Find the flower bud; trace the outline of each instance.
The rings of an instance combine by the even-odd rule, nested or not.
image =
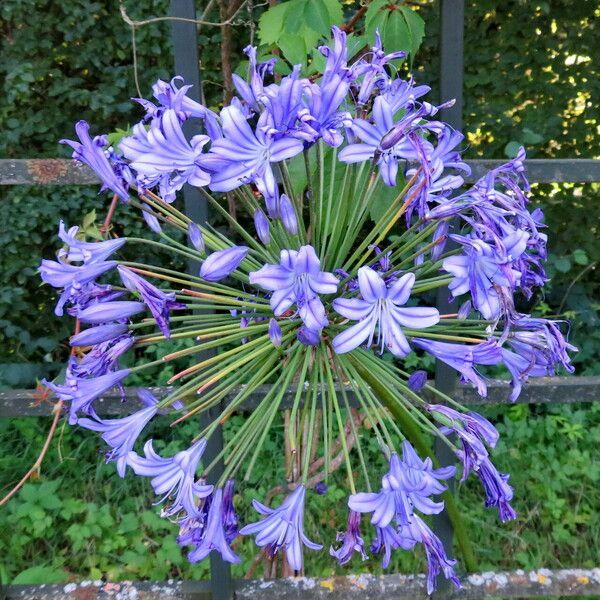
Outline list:
[[[268,330],[268,334],[271,341],[275,347],[280,347],[282,343],[282,331],[275,318],[271,318],[269,322]]]
[[[287,232],[291,235],[297,235],[298,231],[298,225],[295,210],[290,200],[286,194],[282,194],[279,201],[279,207],[280,217]]]
[[[93,345],[112,340],[128,332],[126,324],[114,323],[112,324],[101,325],[94,327],[92,327],[72,336],[70,339],[70,346],[84,346]]]
[[[459,320],[463,320],[467,319],[472,309],[472,305],[470,300],[468,300],[462,304],[459,309],[458,312],[457,316]]]
[[[188,225],[188,236],[191,243],[194,248],[200,252],[205,253],[205,243],[200,229],[196,223],[190,222]]]
[[[94,324],[99,323],[106,323],[112,321],[116,321],[120,319],[128,318],[145,310],[145,305],[143,302],[129,301],[110,301],[108,302],[100,302],[92,305],[80,311],[77,316],[81,322]]]
[[[310,346],[315,346],[319,344],[320,340],[320,332],[312,330],[305,327],[300,327],[297,331],[297,338],[302,344]]]
[[[149,211],[149,209],[141,210],[144,219],[146,223],[153,232],[157,233],[161,233],[162,230],[159,221],[156,216],[153,212]]]
[[[214,252],[207,257],[200,268],[200,276],[206,280],[215,282],[223,279],[232,273],[240,264],[246,256],[248,252],[248,248],[244,246],[233,246],[233,247]]]
[[[269,226],[269,222],[265,214],[261,209],[257,209],[254,214],[254,222],[256,231],[259,238],[262,243],[266,246],[270,244],[271,239]]]
[[[427,372],[423,370],[417,370],[409,376],[407,383],[408,383],[409,388],[416,392],[421,391],[427,383]]]

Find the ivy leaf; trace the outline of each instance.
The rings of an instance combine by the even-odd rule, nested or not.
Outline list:
[[[258,33],[262,44],[272,44],[277,43],[282,33],[288,10],[292,3],[283,3],[271,7],[260,16],[259,23],[259,28]]]

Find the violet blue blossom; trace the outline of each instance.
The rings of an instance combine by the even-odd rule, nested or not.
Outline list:
[[[202,264],[199,272],[200,276],[208,281],[215,282],[219,281],[225,278],[235,271],[247,255],[249,249],[244,246],[234,246],[229,248],[211,253]]]
[[[127,332],[127,325],[120,323],[111,323],[109,324],[96,326],[86,329],[70,337],[70,345],[74,347],[81,346],[86,346],[98,344],[103,342],[110,341],[119,337]]]
[[[118,419],[92,419],[84,418],[78,419],[78,424],[84,428],[103,433],[102,438],[112,449],[107,455],[107,462],[117,461],[117,471],[120,477],[124,477],[127,464],[127,458],[141,432],[149,421],[154,417],[157,411],[157,401],[151,393],[145,390],[139,390],[138,394],[146,406],[129,416]]]
[[[297,250],[282,250],[280,256],[280,264],[266,264],[259,270],[249,274],[250,283],[259,286],[265,290],[273,292],[270,299],[270,304],[276,317],[282,316],[296,303],[300,317],[309,330],[319,331],[328,324],[324,306],[318,294],[334,294],[337,290],[338,280],[332,273],[321,271],[320,262],[312,246],[306,245]]]
[[[160,503],[168,497],[175,496],[169,508],[163,510],[164,516],[172,516],[183,510],[190,516],[196,515],[198,511],[196,500],[205,498],[213,492],[213,485],[205,485],[200,481],[195,481],[195,475],[198,464],[206,447],[206,440],[202,438],[189,448],[176,454],[170,458],[162,458],[153,449],[152,440],[148,440],[144,446],[145,458],[132,451],[127,454],[127,464],[132,467],[135,473],[141,476],[152,477],[151,484],[156,495],[163,495]]]
[[[192,530],[189,542],[186,538],[185,542],[195,544],[196,548],[188,554],[188,558],[191,563],[199,562],[208,556],[212,550],[219,552],[223,560],[232,563],[240,563],[240,558],[231,550],[230,545],[233,538],[227,534],[226,512],[229,508],[229,503],[225,501],[223,488],[216,488],[206,500],[202,510],[205,515],[205,521],[202,526]]]
[[[122,179],[116,174],[107,157],[103,149],[106,144],[104,136],[97,136],[92,140],[89,133],[89,125],[86,121],[81,120],[74,126],[80,142],[64,139],[59,142],[68,145],[73,149],[73,159],[86,164],[96,173],[102,182],[101,190],[110,189],[120,197],[124,202],[128,202],[129,195]]]
[[[282,503],[278,508],[272,509],[253,499],[254,510],[267,517],[257,522],[247,525],[240,530],[240,535],[251,535],[256,534],[256,544],[260,547],[264,547],[272,558],[280,548],[284,549],[289,566],[296,571],[301,571],[303,566],[302,544],[313,550],[319,550],[323,546],[309,540],[305,534],[303,526],[305,489],[303,485],[299,485]]]
[[[345,318],[360,321],[336,336],[332,343],[336,353],[340,354],[348,352],[356,348],[366,341],[368,346],[372,345],[376,328],[378,332],[377,345],[381,346],[381,353],[386,348],[396,356],[402,357],[407,355],[411,349],[401,327],[420,329],[435,325],[439,320],[439,311],[432,307],[402,307],[408,301],[416,276],[412,273],[407,273],[388,286],[382,277],[370,267],[365,266],[358,269],[358,282],[362,298],[336,298],[332,305],[335,311]]]
[[[202,253],[206,251],[204,239],[201,231],[197,224],[191,221],[188,225],[188,236],[191,243],[194,248],[198,251]]]
[[[272,343],[276,347],[280,347],[282,343],[282,331],[276,319],[272,318],[269,320],[268,331],[268,336]]]
[[[77,421],[77,413],[81,411],[93,415],[92,402],[116,385],[120,385],[130,372],[128,369],[110,372],[98,377],[87,379],[75,377],[72,373],[72,366],[68,366],[66,374],[64,384],[58,385],[45,379],[41,382],[51,390],[62,400],[69,402],[69,423],[74,425]]]
[[[120,357],[133,346],[135,339],[132,334],[124,334],[120,336],[93,346],[78,363],[73,363],[71,370],[73,375],[80,378],[97,377],[117,369]]]
[[[126,242],[126,238],[119,238],[102,241],[92,242],[87,242],[77,239],[77,235],[79,231],[79,226],[74,226],[66,230],[64,223],[61,219],[59,225],[59,238],[68,246],[68,250],[61,249],[58,254],[58,258],[71,262],[80,261],[86,264],[97,263],[101,263],[113,253],[122,247]]]
[[[361,536],[360,531],[360,513],[350,510],[348,516],[347,528],[345,532],[338,532],[336,536],[336,541],[343,543],[336,551],[331,545],[329,553],[338,560],[338,564],[342,566],[351,560],[354,552],[358,552],[363,560],[368,558],[364,548],[364,541]]]
[[[257,209],[254,213],[254,223],[256,232],[259,239],[265,246],[269,245],[271,241],[270,229],[269,222],[265,214],[261,209]]]
[[[122,281],[126,288],[133,292],[137,292],[154,317],[159,328],[166,338],[170,338],[169,321],[170,311],[174,309],[180,309],[185,308],[185,305],[176,301],[176,296],[175,292],[164,292],[144,279],[128,268],[121,265],[117,268]]]
[[[282,194],[279,200],[279,216],[283,224],[286,231],[291,235],[298,235],[298,223],[295,208],[294,208],[290,199],[286,194]]]
[[[413,338],[413,343],[420,348],[457,370],[464,381],[469,381],[475,385],[479,394],[484,398],[487,394],[486,380],[475,370],[475,365],[494,365],[502,362],[502,354],[501,349],[495,340],[490,340],[472,345],[464,345],[419,338]]]
[[[79,312],[77,316],[82,323],[99,324],[122,319],[126,319],[145,310],[145,303],[134,301],[111,301],[107,302],[100,302],[91,305]]]

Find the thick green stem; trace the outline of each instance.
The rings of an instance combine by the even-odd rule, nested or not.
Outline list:
[[[399,404],[392,396],[388,388],[379,381],[372,373],[357,362],[353,364],[361,376],[368,384],[402,426],[403,431],[420,453],[431,458],[437,469],[440,465],[429,444],[416,424],[405,412]],[[470,572],[477,572],[478,568],[474,553],[464,524],[452,493],[448,490],[441,495],[445,503],[445,507],[453,528],[466,570]]]

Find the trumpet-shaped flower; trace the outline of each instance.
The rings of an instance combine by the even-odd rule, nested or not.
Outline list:
[[[407,273],[393,283],[387,285],[383,278],[372,268],[365,266],[358,269],[358,282],[362,298],[336,298],[332,305],[336,312],[346,318],[359,321],[336,336],[333,341],[333,347],[338,354],[346,353],[356,348],[366,341],[369,347],[373,342],[376,329],[378,330],[377,344],[381,346],[381,353],[386,348],[396,356],[405,357],[411,349],[401,327],[420,329],[435,325],[439,320],[439,311],[431,307],[402,307],[408,300],[415,281],[415,274]]]
[[[280,256],[280,264],[266,264],[258,271],[249,273],[250,283],[272,292],[270,304],[275,316],[283,316],[295,303],[298,307],[298,312],[306,327],[313,331],[319,331],[328,324],[324,306],[318,294],[332,294],[337,291],[338,279],[331,273],[321,271],[320,262],[312,246],[307,245],[301,247],[299,251],[289,250],[282,250]]]
[[[303,529],[305,488],[301,484],[288,496],[278,508],[272,509],[253,499],[254,510],[267,517],[257,522],[247,525],[240,530],[241,535],[251,535],[256,534],[256,544],[260,547],[265,547],[272,558],[280,548],[284,549],[288,563],[296,571],[300,571],[303,565],[302,544],[313,550],[319,550],[323,546],[309,540],[305,534]]]
[[[78,419],[78,424],[85,428],[102,433],[102,438],[112,449],[107,455],[107,462],[117,461],[117,471],[120,477],[124,477],[127,464],[127,458],[141,432],[149,421],[154,417],[157,411],[157,401],[151,393],[145,390],[139,390],[138,395],[147,406],[127,417],[119,419],[92,419],[84,418]]]
[[[118,238],[97,242],[87,242],[77,239],[77,235],[80,227],[74,226],[66,230],[63,220],[59,221],[59,238],[68,246],[68,250],[61,249],[58,254],[59,258],[72,262],[82,262],[86,264],[97,263],[101,263],[113,253],[122,247],[126,242],[126,238]]]
[[[161,502],[168,497],[174,496],[172,503],[167,509],[163,510],[164,516],[173,516],[183,510],[190,516],[198,515],[197,499],[204,499],[213,492],[213,485],[205,485],[200,481],[196,481],[196,469],[206,447],[206,440],[202,438],[189,448],[176,454],[170,458],[162,458],[153,449],[152,440],[148,440],[144,446],[145,458],[132,451],[127,454],[127,464],[132,467],[137,475],[152,477],[151,484],[156,495],[163,495]]]
[[[347,530],[344,532],[339,532],[336,537],[336,542],[342,542],[342,545],[336,551],[331,545],[329,553],[338,560],[338,564],[342,566],[350,561],[355,551],[359,553],[364,561],[367,557],[364,548],[364,542],[360,533],[360,513],[350,510],[348,517]]]

